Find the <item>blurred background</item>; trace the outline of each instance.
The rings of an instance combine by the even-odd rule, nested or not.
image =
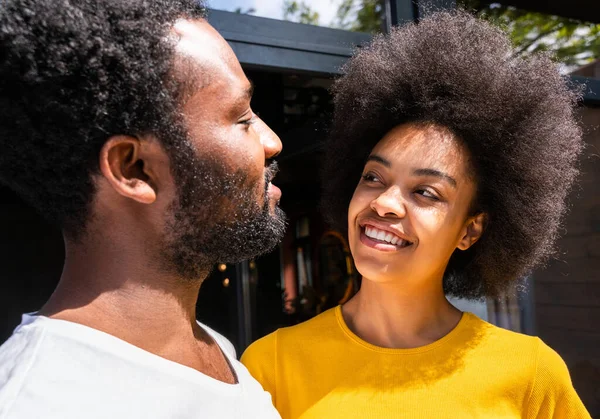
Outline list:
[[[269,255],[235,265],[218,264],[199,292],[197,317],[229,338],[240,354],[251,342],[280,327],[300,322],[349,299],[360,286],[360,275],[356,272],[344,236],[326,226],[319,212],[319,167],[335,156],[324,156],[321,149],[332,112],[330,85],[353,50],[394,25],[415,21],[435,9],[461,7],[507,30],[521,55],[547,50],[553,54],[565,76],[588,87],[577,111],[584,127],[587,149],[581,163],[582,175],[570,198],[571,208],[560,244],[560,256],[546,267],[523,279],[516,289],[502,298],[480,302],[455,301],[456,305],[502,327],[540,337],[563,356],[571,372],[574,385],[593,417],[600,417],[600,189],[600,9],[599,1],[583,0],[560,1],[508,0],[501,4],[471,0],[410,1],[406,0],[212,0],[209,21],[228,40],[256,88],[252,108],[280,135],[285,149],[278,160],[281,170],[275,182],[284,191],[281,205],[290,218],[289,228],[281,245]],[[62,235],[8,189],[0,188],[0,342],[4,341],[20,321],[20,314],[37,310],[50,295],[60,276],[64,254]]]

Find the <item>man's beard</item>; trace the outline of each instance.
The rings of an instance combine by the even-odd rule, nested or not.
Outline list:
[[[217,262],[230,263],[242,261],[267,253],[277,246],[284,234],[286,226],[286,218],[284,212],[278,207],[271,213],[269,196],[267,192],[268,185],[277,171],[277,165],[274,161],[265,171],[265,179],[249,179],[247,172],[241,169],[231,174],[218,158],[210,157],[198,158],[189,145],[188,150],[185,154],[178,151],[172,154],[172,161],[175,165],[173,172],[178,192],[178,196],[167,215],[166,232],[162,245],[163,261],[166,268],[189,280],[203,279],[209,269]],[[264,199],[261,203],[257,197],[258,183],[264,181]]]

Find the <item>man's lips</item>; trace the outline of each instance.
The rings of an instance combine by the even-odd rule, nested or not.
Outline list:
[[[276,186],[269,182],[268,185],[267,189],[267,193],[270,199],[277,201],[281,200],[282,193],[280,189]]]
[[[275,200],[277,203],[281,198],[282,193],[280,189],[271,183],[271,182],[279,170],[278,165],[276,161],[272,161],[265,171],[266,193],[270,200]]]

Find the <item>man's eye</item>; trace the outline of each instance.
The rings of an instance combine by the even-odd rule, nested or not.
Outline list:
[[[256,122],[256,114],[253,113],[251,117],[250,115],[250,118],[247,118],[240,121],[237,123],[244,125],[244,128],[248,129],[248,127]]]

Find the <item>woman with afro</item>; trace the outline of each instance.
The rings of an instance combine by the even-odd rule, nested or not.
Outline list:
[[[463,12],[441,12],[376,38],[351,59],[334,87],[335,112],[324,174],[324,205],[333,224],[347,231],[350,248],[362,281],[361,289],[351,300],[300,325],[279,330],[254,343],[241,359],[270,394],[283,419],[302,418],[590,418],[572,385],[566,365],[557,353],[537,338],[501,329],[453,306],[446,296],[478,299],[497,296],[551,256],[565,207],[565,198],[577,174],[576,161],[582,149],[581,131],[573,115],[578,93],[569,87],[548,56],[517,57],[505,33]]]

